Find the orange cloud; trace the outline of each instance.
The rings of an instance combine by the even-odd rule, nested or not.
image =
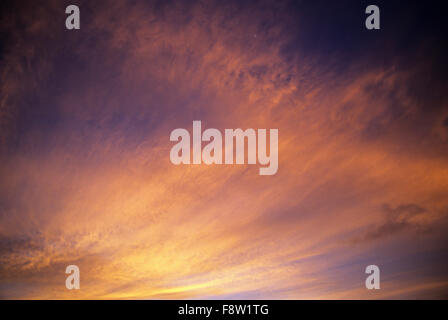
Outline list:
[[[39,51],[30,56],[40,62],[29,68],[38,71],[48,64],[48,71],[41,75],[48,83],[25,84],[25,92],[13,90],[15,76],[10,70],[2,79],[2,88],[8,91],[11,111],[7,114],[28,114],[32,112],[17,101],[37,88],[39,97],[50,104],[41,107],[43,115],[22,132],[8,128],[8,135],[25,137],[19,148],[2,154],[0,190],[0,294],[2,298],[43,299],[65,298],[100,299],[235,297],[264,298],[394,298],[437,289],[446,294],[446,276],[438,272],[427,279],[424,271],[434,266],[417,264],[410,274],[403,271],[420,252],[416,246],[426,249],[440,267],[447,213],[448,168],[446,154],[440,152],[440,142],[415,144],[403,131],[421,115],[415,98],[405,89],[415,72],[392,67],[362,68],[362,62],[353,62],[353,69],[340,76],[323,71],[310,57],[297,64],[282,57],[281,48],[291,39],[276,25],[261,32],[259,22],[271,14],[262,8],[254,15],[251,9],[179,4],[164,8],[119,2],[104,10],[91,6],[94,18],[83,26],[85,34],[74,36],[79,43],[68,56],[84,67],[62,76],[52,62],[52,53],[47,56],[37,43],[32,46]],[[279,171],[275,176],[263,177],[254,166],[173,166],[169,160],[169,132],[178,127],[190,128],[192,120],[202,120],[205,127],[228,128],[279,128]],[[390,266],[381,295],[370,295],[364,288],[364,267],[378,261]],[[81,291],[68,291],[65,287],[65,265],[76,264],[81,268]],[[386,232],[403,225],[431,228],[432,234],[415,232],[417,228],[403,228],[404,232]],[[428,131],[426,138],[443,139],[439,129]],[[402,208],[408,208],[412,214],[394,216]],[[48,32],[52,23],[33,27]],[[395,262],[398,247],[404,264]],[[6,66],[27,64],[6,60]],[[68,36],[55,31],[56,40]],[[55,122],[45,122],[51,114]]]

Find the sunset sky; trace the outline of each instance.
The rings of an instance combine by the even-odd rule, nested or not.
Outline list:
[[[432,1],[159,1],[7,0],[0,3],[0,299],[448,299],[448,73],[445,13]],[[203,128],[257,128],[278,128],[279,171],[273,176],[259,176],[258,165],[172,165],[170,132],[178,127],[192,131],[193,120],[201,120]],[[365,7],[375,3],[381,8],[381,30],[365,29]],[[374,264],[381,269],[381,290],[365,289],[365,267]],[[81,30],[65,29],[65,8],[70,4],[80,6]],[[65,267],[77,264],[81,274],[81,290],[65,289]]]

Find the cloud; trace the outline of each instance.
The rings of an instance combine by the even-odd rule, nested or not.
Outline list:
[[[360,291],[352,290],[363,281],[354,276],[371,260],[380,258],[398,279],[391,281],[391,291],[404,284],[413,290],[425,281],[424,273],[435,268],[431,262],[413,270],[417,284],[405,282],[410,276],[394,264],[397,246],[403,261],[416,254],[414,239],[403,245],[395,235],[430,230],[446,215],[447,161],[440,133],[435,129],[446,109],[443,98],[425,101],[424,90],[415,95],[407,88],[428,64],[423,60],[410,68],[394,64],[402,55],[392,56],[389,64],[368,64],[372,55],[347,57],[340,65],[323,49],[310,56],[305,43],[296,44],[296,27],[307,21],[286,3],[190,2],[159,3],[126,1],[110,3],[106,9],[92,1],[81,2],[81,31],[68,32],[64,27],[63,3],[51,0],[43,5],[18,6],[4,26],[14,34],[7,46],[1,63],[2,137],[0,196],[1,297],[10,298],[123,298],[270,297],[277,298],[358,297]],[[260,177],[254,166],[173,166],[169,160],[170,131],[179,127],[190,129],[193,120],[201,120],[205,128],[279,128],[279,172],[272,177]],[[82,290],[72,293],[65,289],[65,266],[75,264],[81,268]],[[441,266],[440,252],[446,248],[434,232],[425,237],[427,254]],[[349,249],[343,241],[361,230],[368,230],[358,239],[372,245]],[[445,283],[446,275],[435,273],[429,283]],[[376,210],[379,203],[404,204]],[[32,11],[40,18],[27,22]],[[433,106],[431,114],[424,111],[427,105]]]
[[[415,204],[406,204],[400,205],[394,208],[387,204],[385,204],[382,209],[384,216],[383,221],[380,225],[370,228],[364,235],[356,237],[350,241],[354,244],[382,239],[404,233],[421,234],[426,234],[431,231],[432,223],[427,221],[421,221],[420,217],[425,216],[427,210]]]

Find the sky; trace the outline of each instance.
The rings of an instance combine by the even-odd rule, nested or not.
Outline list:
[[[437,1],[374,1],[380,8],[381,30],[365,29],[367,1],[107,1],[18,1],[1,1],[0,28],[0,299],[448,299],[448,110],[445,18]],[[178,127],[192,131],[193,120],[201,120],[203,128],[253,128],[278,129],[279,168],[275,175],[260,176],[257,165],[174,165],[170,160],[170,132]],[[376,264],[381,270],[381,290],[365,289],[365,267]],[[72,3],[80,7],[81,29],[65,29],[65,7]],[[66,290],[66,266],[77,265],[80,270],[80,290]]]

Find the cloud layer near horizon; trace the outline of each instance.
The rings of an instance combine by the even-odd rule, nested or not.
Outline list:
[[[248,4],[201,2],[186,4],[175,2],[164,5],[130,1],[111,2],[105,9],[97,2],[81,2],[82,28],[74,33],[63,29],[65,3],[47,0],[7,16],[1,28],[11,33],[1,60],[0,269],[0,297],[29,299],[80,298],[273,298],[446,298],[448,288],[446,246],[448,203],[448,152],[447,99],[440,94],[445,87],[424,76],[434,68],[424,43],[418,61],[406,66],[399,55],[382,64],[366,53],[349,61],[340,53],[310,55],[306,41],[300,42],[290,26],[306,27],[286,3],[261,2]],[[205,128],[279,128],[279,172],[273,176],[258,176],[258,166],[175,166],[169,161],[170,132],[177,127],[191,130],[192,120],[201,120]],[[380,292],[364,290],[365,266],[377,263],[383,272]],[[76,263],[81,268],[81,291],[65,290],[65,266]]]

